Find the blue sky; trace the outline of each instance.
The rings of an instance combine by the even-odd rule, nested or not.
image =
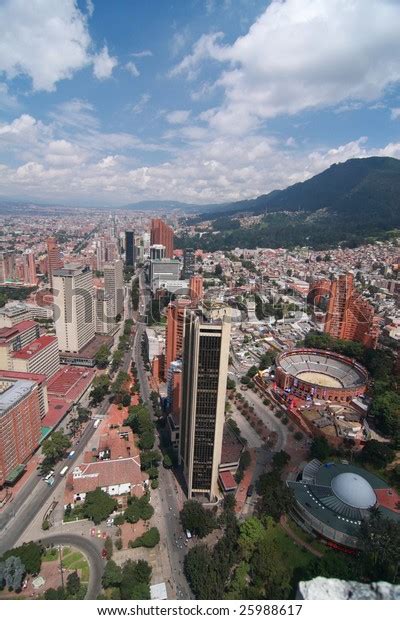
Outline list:
[[[373,155],[400,157],[400,0],[93,0],[1,0],[0,5],[0,196],[86,205],[119,205],[143,199],[172,199],[199,203],[220,202],[252,197],[312,176],[335,162]]]

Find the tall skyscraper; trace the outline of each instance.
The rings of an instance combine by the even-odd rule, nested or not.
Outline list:
[[[217,495],[218,471],[221,459],[226,389],[229,356],[230,322],[205,323],[198,314],[192,311],[186,313],[183,354],[182,401],[180,432],[179,455],[188,488],[188,497],[199,494],[207,497],[211,500]]]
[[[95,294],[95,332],[99,334],[109,334],[115,326],[115,322],[114,320],[115,316],[114,299],[111,295],[107,294],[103,288],[97,288]]]
[[[124,310],[124,291],[123,268],[122,260],[116,260],[109,263],[105,263],[103,268],[104,274],[104,286],[106,294],[110,296],[114,299],[114,304],[115,316],[119,314],[122,315]]]
[[[195,271],[195,252],[193,248],[185,248],[183,251],[183,268],[182,275],[184,279],[189,279],[194,275]]]
[[[9,281],[14,281],[16,276],[16,269],[15,256],[14,252],[10,251],[0,251],[0,284]]]
[[[166,357],[165,370],[166,376],[172,362],[181,358],[182,354],[183,337],[184,329],[184,321],[186,309],[190,306],[191,301],[187,299],[179,299],[168,304],[167,311],[166,340]]]
[[[24,283],[32,285],[37,285],[37,280],[36,272],[35,257],[33,251],[28,249],[24,252],[23,257]]]
[[[99,238],[96,242],[96,269],[99,271],[103,271],[104,264],[106,261],[106,242],[104,238]]]
[[[125,265],[128,267],[135,267],[135,238],[134,231],[125,231]]]
[[[334,278],[330,283],[328,294],[328,301],[325,320],[324,331],[337,338],[358,341],[368,347],[376,348],[379,333],[379,318],[375,317],[374,310],[370,303],[358,293],[354,286],[354,278],[352,274],[342,274],[338,278]]]
[[[64,263],[61,256],[60,249],[56,240],[54,237],[49,237],[47,240],[48,268],[48,276],[50,288],[53,288],[53,275],[54,271],[62,268]]]
[[[150,260],[161,260],[165,258],[165,254],[166,250],[164,245],[159,244],[155,244],[151,246],[150,247]]]
[[[203,279],[202,275],[193,275],[190,279],[189,290],[190,288],[190,296],[192,301],[196,304],[203,299],[204,294]]]
[[[86,267],[67,265],[61,269],[53,271],[54,309],[54,319],[60,351],[77,353],[92,340],[95,334],[94,299],[94,291],[91,270]]]
[[[172,259],[174,246],[173,241],[173,235],[174,237],[173,229],[160,219],[156,218],[151,220],[151,228],[150,245],[161,245],[165,246],[165,256]]]

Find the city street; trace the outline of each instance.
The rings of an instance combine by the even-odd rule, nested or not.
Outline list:
[[[179,515],[183,502],[183,495],[172,470],[165,469],[161,466],[159,470],[159,488],[152,492],[152,502],[156,509],[156,514],[159,518],[157,525],[160,531],[161,541],[165,542],[173,582],[175,585],[177,598],[186,599],[192,599],[193,597],[183,572],[183,564],[187,549],[184,544],[186,536],[179,521]],[[141,342],[146,324],[138,322],[133,351],[133,357],[137,370],[143,400],[151,409],[150,391],[147,376],[143,366],[141,350]],[[147,289],[145,288],[143,272],[140,272],[140,303],[142,307],[141,314],[144,314],[147,301]]]

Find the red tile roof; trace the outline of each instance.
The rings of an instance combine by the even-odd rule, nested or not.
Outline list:
[[[55,342],[57,342],[57,338],[54,336],[47,335],[43,335],[38,338],[24,347],[24,348],[19,351],[12,352],[12,358],[23,359],[28,359],[35,356],[46,348],[50,346]]]
[[[224,491],[234,490],[237,488],[237,484],[231,472],[230,471],[226,471],[224,472],[220,472],[219,477],[220,482]]]
[[[18,323],[11,327],[6,327],[0,328],[0,339],[4,339],[7,340],[20,333],[27,331],[33,327],[37,326],[36,322],[32,320],[26,320]]]
[[[47,381],[47,376],[43,374],[26,372],[21,372],[4,370],[0,370],[0,376],[5,378],[14,379],[23,379],[35,381],[40,384]]]
[[[387,488],[383,489],[374,489],[378,502],[378,504],[390,510],[395,512],[400,513],[398,506],[400,502],[400,497],[396,490],[391,488]]]
[[[106,487],[128,483],[132,486],[137,485],[142,485],[147,478],[146,474],[140,470],[140,459],[137,457],[131,457],[114,460],[107,460],[90,463],[83,463],[75,468],[68,476],[67,481],[67,488],[77,494],[93,491],[98,487]]]

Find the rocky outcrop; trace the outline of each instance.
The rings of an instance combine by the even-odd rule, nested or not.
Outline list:
[[[400,600],[400,587],[386,582],[378,582],[367,584],[361,583],[354,581],[347,581],[330,578],[317,577],[309,581],[303,581],[299,583],[297,593],[297,599],[310,600],[373,600]]]

